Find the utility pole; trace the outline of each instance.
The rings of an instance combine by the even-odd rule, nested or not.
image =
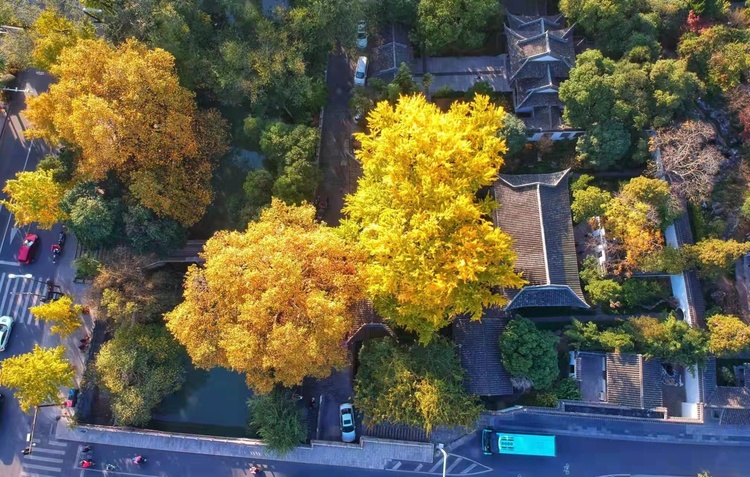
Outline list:
[[[31,431],[28,437],[29,446],[21,451],[23,455],[28,455],[32,453],[32,449],[34,445],[33,440],[34,433],[38,414],[39,408],[44,407],[50,407],[58,405],[56,404],[42,404],[35,407],[35,409],[32,424]]]

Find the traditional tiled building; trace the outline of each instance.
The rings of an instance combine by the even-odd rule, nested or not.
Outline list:
[[[519,16],[508,13],[505,28],[508,45],[509,80],[513,95],[514,111],[526,124],[531,140],[538,140],[545,136],[551,139],[571,139],[584,133],[565,127],[562,117],[564,106],[558,96],[559,84],[567,79],[575,60],[575,50],[572,27],[565,27],[563,15],[533,17]]]
[[[494,197],[499,206],[493,213],[493,220],[496,226],[511,236],[516,254],[516,268],[529,283],[520,290],[504,290],[509,300],[506,310],[516,310],[522,308],[553,307],[588,308],[581,289],[572,223],[568,184],[569,170],[546,174],[516,175],[501,175],[493,188]]]

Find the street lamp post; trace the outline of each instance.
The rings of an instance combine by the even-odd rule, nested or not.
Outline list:
[[[39,410],[39,408],[44,407],[48,407],[55,406],[58,404],[41,404],[35,407],[35,409],[32,424],[31,431],[28,437],[29,446],[22,450],[22,454],[27,455],[32,454],[32,449],[34,445],[33,441],[33,437],[36,425],[37,417]]]
[[[444,448],[444,444],[440,443],[438,443],[436,447],[437,447],[437,449],[441,451],[443,455],[443,464],[442,477],[446,477],[446,470],[448,455]]]

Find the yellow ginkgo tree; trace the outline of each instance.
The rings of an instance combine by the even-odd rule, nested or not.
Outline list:
[[[32,54],[33,65],[43,70],[48,70],[53,66],[63,49],[74,45],[80,40],[95,38],[95,30],[92,24],[84,19],[79,25],[69,19],[62,16],[52,10],[46,10],[41,13],[32,26],[31,33],[34,43],[34,48]]]
[[[381,101],[369,115],[370,132],[355,135],[362,145],[356,155],[364,170],[356,192],[346,198],[345,212],[349,217],[344,229],[357,235],[359,243],[369,256],[363,272],[367,291],[381,314],[419,335],[421,342],[429,342],[436,331],[449,324],[452,317],[467,313],[478,320],[485,306],[504,304],[505,300],[495,289],[502,287],[518,288],[524,282],[514,271],[515,256],[509,236],[494,226],[488,218],[496,204],[491,200],[478,198],[479,189],[491,185],[497,179],[506,149],[504,140],[498,136],[505,112],[479,94],[472,103],[455,103],[446,113],[420,96],[402,97],[395,106]]]
[[[208,369],[219,365],[245,374],[248,386],[261,393],[268,393],[277,383],[289,387],[300,383],[305,376],[322,378],[329,375],[332,368],[346,364],[347,351],[344,341],[353,326],[351,308],[364,297],[359,275],[363,256],[335,230],[314,221],[315,209],[312,205],[288,206],[275,198],[270,207],[263,212],[259,221],[250,223],[244,232],[220,231],[208,240],[203,251],[205,266],[190,266],[185,279],[184,301],[165,316],[167,327],[185,348],[197,367]]]
[[[1,202],[14,216],[16,225],[20,227],[36,222],[41,229],[51,229],[53,225],[64,219],[65,215],[60,206],[60,202],[65,192],[65,188],[53,180],[53,171],[36,170],[18,172],[15,179],[8,180],[2,191],[9,197]]]
[[[14,390],[14,394],[24,412],[29,412],[33,408],[40,405],[60,402],[59,387],[73,387],[74,369],[65,357],[65,349],[62,345],[55,348],[45,348],[35,345],[34,350],[28,353],[6,358],[0,364],[0,384]]]
[[[81,325],[81,321],[80,317],[83,311],[83,306],[79,304],[74,303],[72,298],[66,295],[59,298],[37,306],[30,307],[29,310],[34,316],[53,323],[50,329],[51,332],[65,337],[76,331]]]
[[[33,126],[25,132],[27,137],[43,139],[55,147],[60,142],[74,145],[81,154],[76,166],[76,177],[81,180],[101,180],[109,174],[115,174],[125,185],[135,199],[158,215],[173,218],[188,227],[200,219],[212,198],[210,181],[216,160],[228,149],[226,123],[216,110],[198,111],[193,93],[180,85],[174,66],[174,56],[159,48],[151,49],[132,38],[115,47],[102,40],[83,39],[62,50],[50,71],[58,79],[46,92],[29,99],[26,114]]]

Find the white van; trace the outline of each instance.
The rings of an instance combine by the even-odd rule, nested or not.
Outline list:
[[[355,71],[354,80],[354,85],[359,86],[365,86],[366,82],[368,61],[367,57],[363,56],[360,56],[357,62],[357,66]]]

